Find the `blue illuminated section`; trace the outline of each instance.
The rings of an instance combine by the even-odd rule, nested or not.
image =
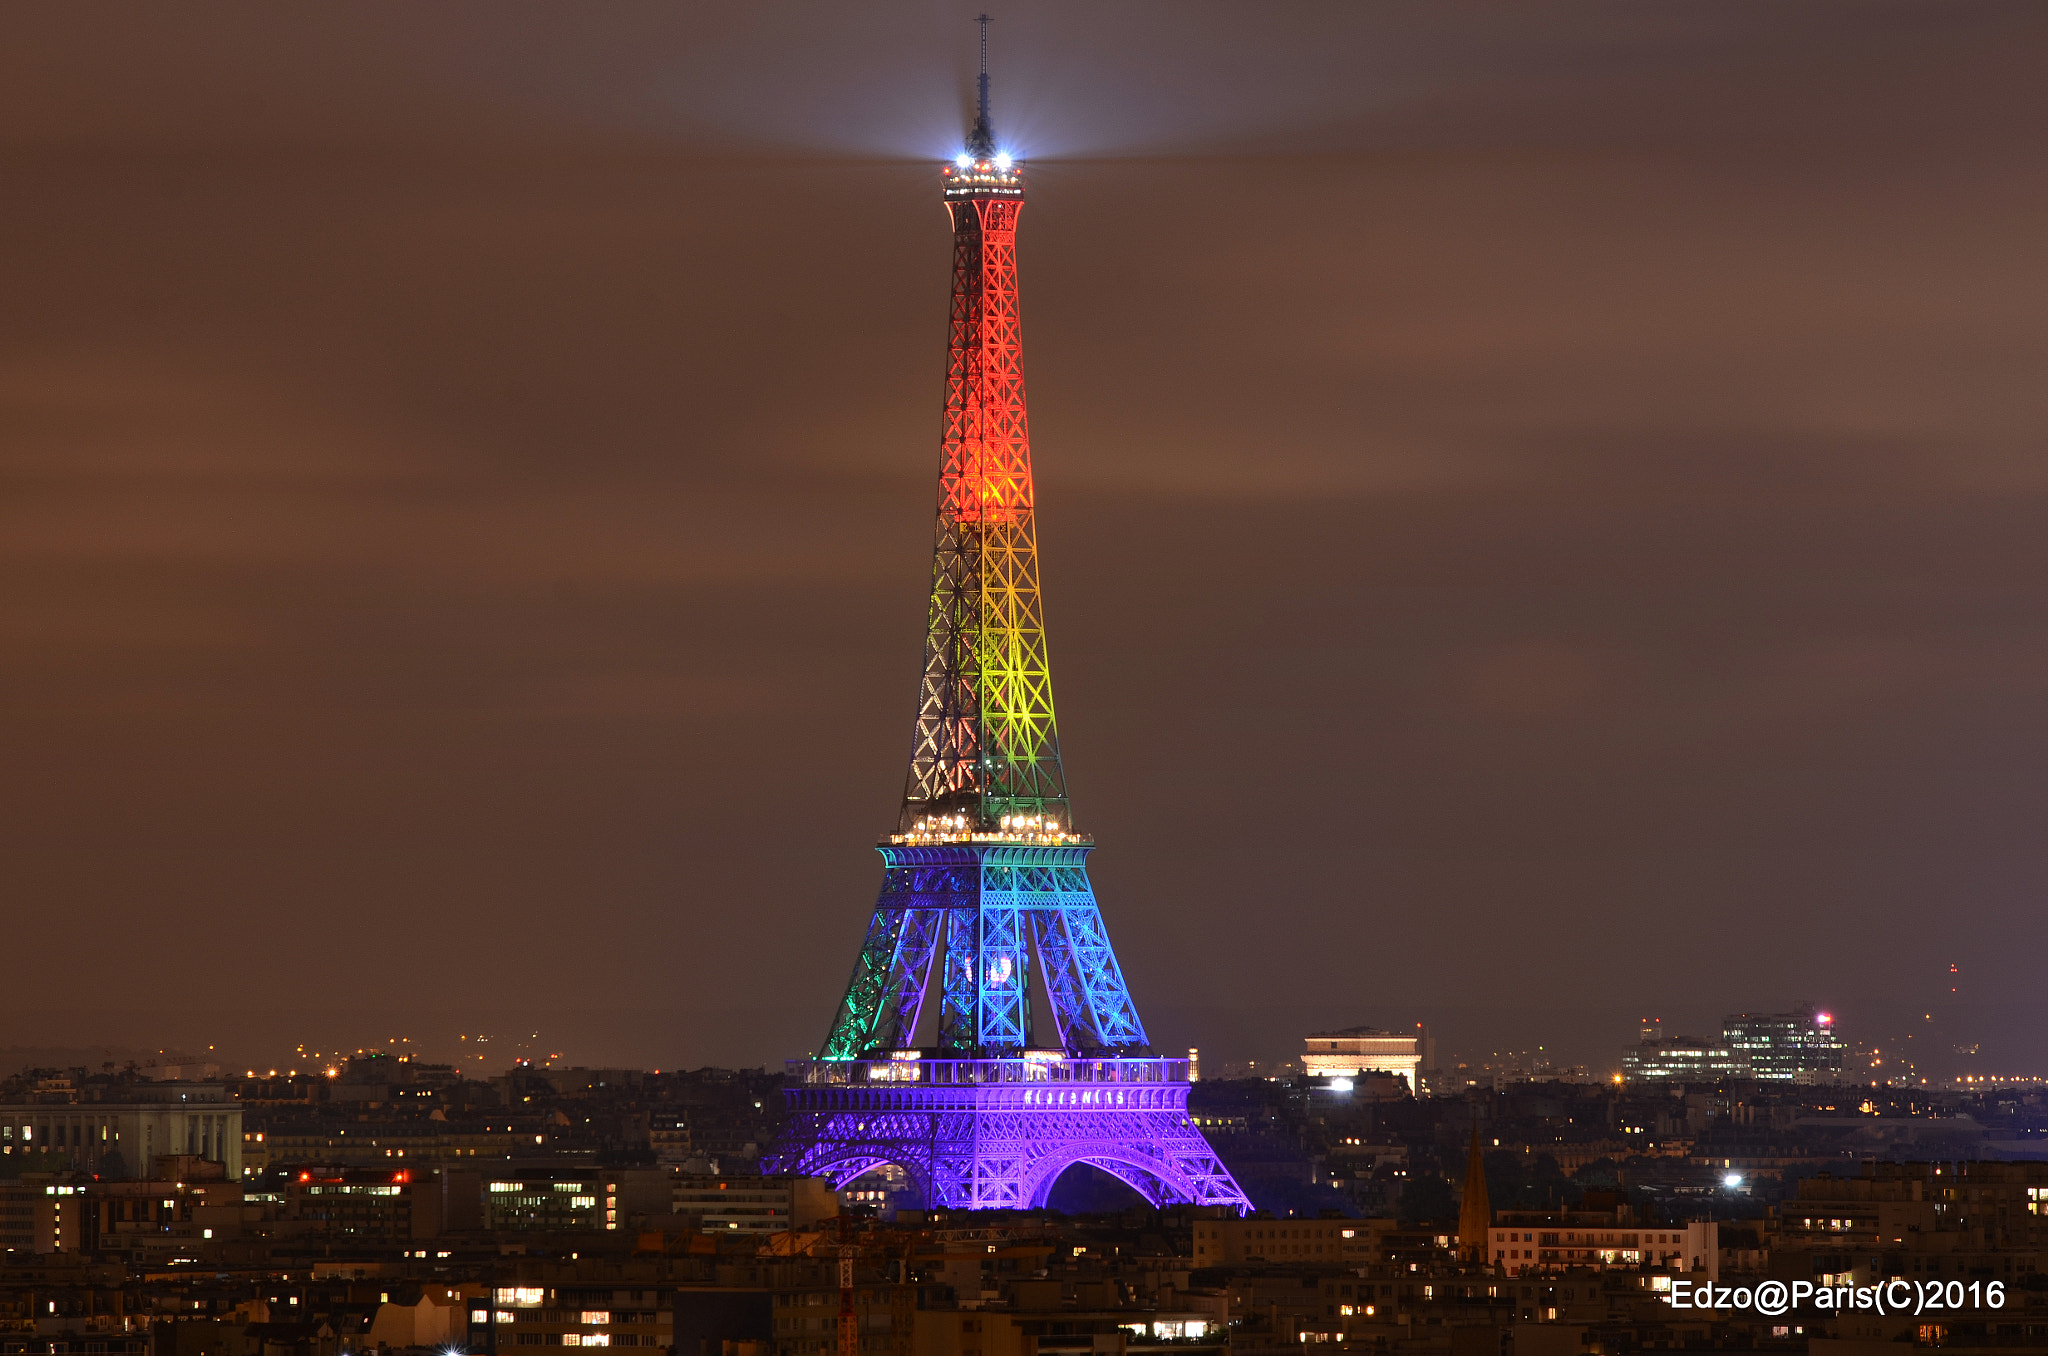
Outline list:
[[[885,1162],[903,1168],[926,1208],[1038,1208],[1064,1170],[1083,1162],[1118,1177],[1155,1205],[1190,1203],[1248,1210],[1249,1200],[1187,1115],[1188,1061],[1153,1055],[1107,934],[1085,867],[1093,843],[1058,830],[1033,830],[1027,842],[1008,833],[904,834],[881,846],[886,875],[856,973],[820,1059],[791,1062],[787,1120],[763,1170],[828,1177],[839,1188]],[[1030,992],[1034,964],[1042,978],[1057,1046],[1034,1047]],[[928,988],[940,1003],[933,1046],[914,1045]]]
[[[1092,844],[1064,833],[1046,833],[1034,841],[1002,841],[1004,834],[964,834],[961,841],[917,841],[917,834],[883,845],[884,881],[850,987],[821,1049],[826,1058],[847,1059],[912,1047],[934,963],[939,957],[936,1049],[951,1054],[992,1058],[1017,1054],[1033,1044],[1033,1017],[1029,1001],[1032,966],[1039,966],[1057,1048],[1077,1055],[1149,1053],[1147,1037],[1117,960],[1085,868]]]

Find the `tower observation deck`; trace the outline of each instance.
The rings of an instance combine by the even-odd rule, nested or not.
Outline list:
[[[953,236],[953,273],[930,602],[910,767],[896,828],[879,843],[885,879],[850,982],[816,1059],[793,1062],[787,1124],[765,1167],[830,1176],[840,1185],[885,1162],[902,1166],[925,1207],[983,1208],[1041,1206],[1060,1172],[1080,1161],[1113,1173],[1150,1200],[1249,1207],[1243,1193],[1187,1116],[1187,1062],[1155,1055],[1127,988],[1085,869],[1094,842],[1075,828],[1060,754],[1041,601],[1020,323],[1016,235],[1025,193],[1024,164],[999,145],[990,120],[985,50],[977,118],[960,153],[939,172]]]

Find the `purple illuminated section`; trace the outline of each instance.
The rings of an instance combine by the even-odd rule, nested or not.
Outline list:
[[[1082,1162],[1118,1177],[1155,1206],[1181,1202],[1248,1210],[1249,1201],[1187,1115],[1187,1060],[1153,1058],[1075,1058],[1059,1052],[1031,1051],[1016,1059],[920,1058],[910,1051],[895,1059],[794,1061],[788,1065],[796,1086],[786,1090],[790,1115],[778,1152],[762,1165],[766,1171],[827,1177],[837,1189],[883,1163],[902,1167],[925,1208],[1042,1208],[1061,1173]]]

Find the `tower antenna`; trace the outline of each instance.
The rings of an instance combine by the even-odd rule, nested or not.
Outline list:
[[[975,19],[980,27],[980,62],[978,84],[977,118],[968,140],[968,148],[979,157],[993,154],[995,149],[990,112],[988,58],[988,26],[992,21],[991,16],[984,12]]]
[[[989,118],[988,26],[992,20],[990,15],[983,13],[976,20],[980,28],[980,60],[978,82],[978,112],[980,120],[986,124]]]

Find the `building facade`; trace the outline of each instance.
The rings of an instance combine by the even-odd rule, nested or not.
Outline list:
[[[663,1302],[663,1291],[654,1288],[562,1287],[539,1285],[494,1286],[487,1305],[481,1297],[469,1301],[468,1351],[502,1353],[513,1347],[616,1346],[674,1348],[674,1310]]]
[[[167,1156],[189,1156],[222,1164],[231,1179],[240,1175],[243,1138],[242,1111],[220,1084],[139,1083],[122,1088],[122,1101],[82,1101],[76,1092],[47,1094],[32,1101],[0,1105],[0,1155],[34,1155],[39,1168],[65,1168],[109,1178],[139,1178],[151,1175],[153,1160]]]
[[[1303,1070],[1310,1077],[1355,1079],[1365,1074],[1384,1073],[1405,1077],[1411,1090],[1419,1090],[1419,1071],[1423,1063],[1423,1038],[1419,1029],[1413,1033],[1399,1033],[1366,1026],[1314,1033],[1305,1038]]]
[[[1712,1082],[1751,1076],[1747,1058],[1728,1043],[1684,1036],[1660,1037],[1643,1039],[1638,1045],[1625,1051],[1622,1058],[1623,1081]]]
[[[10,1181],[0,1181],[0,1249],[36,1254],[77,1253],[85,1246],[83,1222],[85,1211],[84,1186],[52,1174],[32,1173]]]
[[[1511,1223],[1489,1229],[1488,1255],[1493,1265],[1510,1277],[1532,1271],[1657,1269],[1677,1273],[1700,1273],[1710,1280],[1719,1280],[1719,1224],[1712,1221],[1660,1226],[1614,1223],[1534,1222]]]
[[[190,1256],[206,1244],[241,1236],[250,1215],[242,1185],[221,1175],[206,1176],[194,1169],[210,1168],[218,1175],[219,1167],[190,1158],[158,1161],[178,1175],[158,1180],[122,1180],[93,1182],[80,1186],[83,1247],[103,1260],[119,1258],[131,1265],[162,1265],[174,1256]]]
[[[1839,1082],[1846,1056],[1846,1043],[1835,1033],[1832,1015],[1805,1004],[1793,1012],[1773,1014],[1735,1014],[1723,1019],[1723,1041],[1748,1062],[1752,1076],[1760,1080],[1811,1083]]]
[[[1966,1230],[1985,1246],[2024,1255],[2005,1265],[2024,1274],[2048,1267],[2048,1162],[2006,1162],[1900,1163],[1864,1161],[1855,1177],[1824,1173],[1797,1182],[1797,1196],[1778,1208],[1778,1246],[1821,1251],[1895,1251],[1922,1244],[1956,1250]],[[1922,1271],[1920,1266],[1898,1265],[1892,1274],[1904,1275]],[[1946,1230],[1952,1237],[1937,1239]]]
[[[272,1166],[299,1164],[347,1164],[355,1166],[396,1168],[425,1165],[473,1165],[483,1170],[486,1160],[524,1159],[546,1151],[546,1134],[541,1128],[491,1129],[433,1121],[367,1120],[343,1125],[285,1126],[244,1136],[243,1167],[255,1175]]]
[[[494,1230],[541,1231],[616,1231],[653,1218],[666,1218],[670,1211],[667,1170],[562,1168],[492,1173],[485,1182],[482,1197],[483,1228]]]
[[[482,1177],[476,1170],[415,1168],[392,1170],[330,1165],[305,1167],[289,1174],[283,1185],[283,1214],[296,1231],[331,1239],[393,1244],[436,1238],[447,1231],[479,1228],[482,1221]]]
[[[1303,1219],[1253,1216],[1199,1220],[1192,1229],[1193,1263],[1196,1267],[1241,1265],[1250,1262],[1290,1263],[1309,1265],[1349,1266],[1378,1256],[1377,1229],[1390,1222],[1334,1218]]]
[[[665,1166],[679,1167],[689,1162],[696,1152],[689,1119],[686,1114],[668,1113],[651,1117],[649,1127],[649,1145],[657,1162]]]
[[[673,1212],[700,1217],[702,1230],[744,1233],[770,1233],[811,1228],[840,1212],[839,1200],[830,1183],[825,1178],[798,1176],[729,1176],[686,1174],[676,1177],[670,1193]]]

